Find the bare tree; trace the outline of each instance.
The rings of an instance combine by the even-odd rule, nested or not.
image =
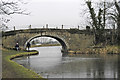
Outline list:
[[[120,1],[118,2],[115,0],[114,1],[114,6],[112,7],[112,11],[108,13],[109,17],[110,20],[114,20],[113,21],[117,26],[116,30],[117,28],[117,42],[120,46]],[[114,30],[114,25],[113,28]],[[115,32],[114,31],[114,33],[115,33]],[[114,41],[115,41],[115,40],[114,39]]]
[[[119,3],[115,0],[115,5],[117,12],[116,16],[117,28],[118,39],[117,43],[118,41],[118,45],[120,45],[120,0]]]
[[[19,0],[11,0],[13,1],[9,0],[0,0],[0,21],[1,25],[0,23],[0,29],[7,28],[9,27],[6,26],[6,22],[7,23],[11,20],[3,17],[4,16],[8,16],[14,14],[22,14],[26,15],[30,14],[26,12],[26,10],[21,8],[20,6],[21,4],[25,4],[23,1]]]
[[[102,36],[103,32],[103,31],[105,27],[105,25],[104,27],[105,23],[104,21],[104,26],[102,22],[103,22],[102,19],[102,17],[103,11],[100,7],[98,13],[96,13],[94,7],[93,9],[91,1],[86,1],[86,3],[88,7],[90,14],[90,16],[92,20],[92,25],[95,37],[95,43],[98,43],[102,40],[100,39],[105,39],[101,37],[104,37]],[[104,15],[105,15],[105,14],[104,13]],[[103,19],[105,21],[104,19],[106,18]]]
[[[89,1],[86,1],[87,6],[89,10],[90,17],[91,21],[90,23],[92,26],[94,32],[95,38],[95,43],[106,42],[107,42],[107,38],[105,29],[108,28],[108,23],[109,17],[108,19],[108,14],[110,10],[114,5],[114,3],[112,2],[104,2],[106,1],[96,3],[97,5],[97,9],[93,7],[93,2],[92,4],[91,0],[87,0]],[[114,25],[113,28],[114,30]]]
[[[27,15],[29,14],[25,12],[27,11],[20,8],[20,4],[26,4],[24,3],[23,2],[19,0],[15,1],[16,0],[10,1],[5,1],[1,0],[0,3],[0,14],[3,15],[9,15],[17,13],[18,14],[23,14]]]

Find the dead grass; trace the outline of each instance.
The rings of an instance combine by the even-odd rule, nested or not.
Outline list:
[[[110,54],[120,54],[119,47],[117,46],[108,46],[104,47],[98,47],[94,48],[96,47],[82,49],[79,49],[79,51],[69,51],[69,55],[72,56],[72,55],[85,54],[105,54],[103,55]]]

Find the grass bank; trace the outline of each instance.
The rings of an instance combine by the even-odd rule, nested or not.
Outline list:
[[[41,47],[52,46],[62,46],[59,44],[43,44],[41,45],[33,45],[30,47]]]
[[[38,54],[38,52],[37,51],[31,52],[17,51],[12,50],[2,49],[2,71],[3,69],[2,74],[2,78],[39,78],[39,80],[46,80],[44,79],[39,75],[33,71],[24,67],[25,66],[20,65],[17,63],[11,60],[17,57],[20,57],[25,56]]]
[[[119,47],[117,46],[108,46],[110,45],[102,47],[98,46],[92,47],[90,48],[80,49],[77,51],[68,51],[69,55],[68,53],[68,56],[75,56],[81,54],[104,54],[102,55],[111,54],[120,54]]]

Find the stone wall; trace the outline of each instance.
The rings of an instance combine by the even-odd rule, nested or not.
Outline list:
[[[3,33],[2,42],[3,40],[3,45],[6,47],[14,47],[17,42],[18,42],[21,48],[24,48],[26,42],[31,39],[37,36],[38,36],[38,37],[47,35],[49,36],[53,36],[58,38],[64,41],[66,45],[68,50],[79,50],[81,48],[85,48],[89,47],[93,45],[94,37],[91,33],[87,32],[84,30],[62,30],[56,29],[58,30],[54,29],[30,29],[30,30],[28,29],[26,30],[11,31],[9,32]]]

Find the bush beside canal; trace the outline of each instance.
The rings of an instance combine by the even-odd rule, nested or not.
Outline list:
[[[17,51],[5,49],[2,49],[2,71],[3,69],[2,74],[2,78],[40,78],[40,80],[43,80],[43,78],[39,75],[33,71],[24,67],[25,66],[20,65],[17,63],[11,60],[12,59],[16,58],[17,57],[28,56],[29,55],[38,54],[38,52],[31,52]]]
[[[95,47],[97,46],[89,48],[81,49],[78,51],[68,51],[69,54],[67,55],[72,56],[82,54],[105,54],[103,55],[108,54],[119,54],[120,52],[119,51],[119,47],[117,46],[113,46],[99,47]]]

